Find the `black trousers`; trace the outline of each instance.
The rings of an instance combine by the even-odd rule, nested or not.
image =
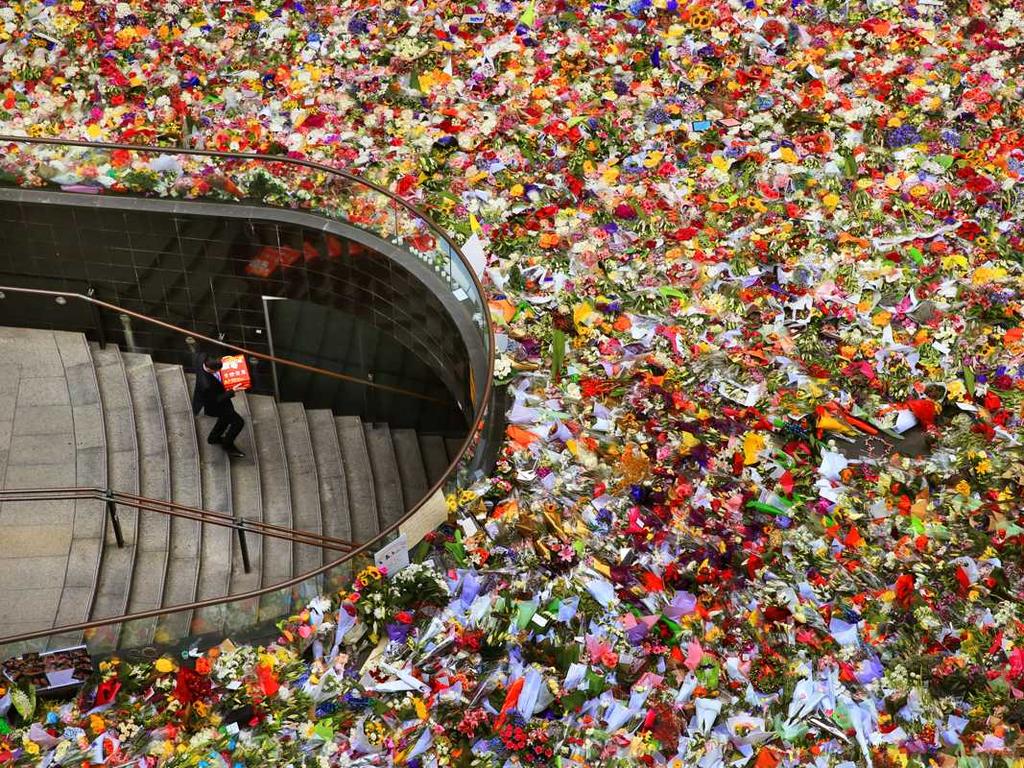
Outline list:
[[[232,409],[218,417],[217,421],[208,436],[208,442],[220,442],[227,446],[233,445],[235,439],[242,430],[245,422],[243,418],[236,412]]]

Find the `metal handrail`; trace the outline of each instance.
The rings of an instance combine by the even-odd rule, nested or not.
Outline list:
[[[126,308],[98,299],[91,295],[74,292],[0,285],[0,292],[12,292],[78,299],[97,307],[117,312],[208,343],[217,345],[243,355],[267,361],[278,365],[287,366],[336,379],[352,382],[422,400],[444,404],[448,402],[444,399],[426,395],[415,391],[379,383],[297,362],[284,359],[268,354],[255,351],[201,334]]]
[[[19,489],[0,489],[0,503],[38,501],[69,500],[93,500],[111,502],[143,511],[155,512],[169,516],[195,520],[223,527],[238,528],[239,521],[243,521],[246,529],[262,535],[344,552],[352,550],[356,545],[351,541],[249,519],[228,514],[113,490],[91,487],[47,488],[39,487]]]
[[[493,353],[488,355],[488,368],[482,396],[476,403],[476,412],[466,440],[460,447],[439,480],[435,482],[421,500],[403,516],[388,526],[372,539],[359,545],[341,557],[314,570],[277,584],[243,593],[198,601],[192,603],[85,622],[0,638],[0,646],[63,633],[81,632],[102,627],[256,598],[278,590],[294,586],[337,567],[343,563],[368,552],[419,512],[429,500],[442,490],[450,475],[462,461],[474,436],[479,434],[493,388],[494,358]],[[435,223],[415,206],[380,186],[326,165],[302,159],[270,157],[253,153],[230,153],[178,148],[165,148],[131,144],[104,144],[67,140],[12,136],[0,134],[0,142],[43,144],[159,152],[289,163],[322,171],[365,185],[384,195],[413,214],[445,242],[449,249],[463,264],[478,296],[486,303],[486,294],[475,271],[457,244]],[[490,349],[494,350],[494,329],[490,314],[485,310],[483,317],[485,332],[491,342]]]

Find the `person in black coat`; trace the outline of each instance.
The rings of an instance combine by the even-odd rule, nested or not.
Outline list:
[[[206,415],[218,419],[207,438],[208,444],[219,444],[231,457],[242,458],[246,455],[237,448],[234,441],[243,428],[245,421],[235,410],[231,401],[235,392],[225,390],[221,381],[220,372],[222,365],[220,359],[202,354],[197,357],[195,390],[193,394],[192,405],[194,416],[202,410]]]

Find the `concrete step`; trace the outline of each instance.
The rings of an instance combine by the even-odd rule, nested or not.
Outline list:
[[[442,478],[450,463],[443,438],[437,435],[419,435],[418,440],[430,484],[432,485]]]
[[[153,362],[147,354],[122,353],[130,391],[139,449],[140,495],[153,499],[169,500],[171,496],[170,479],[170,461],[163,410]],[[135,565],[128,601],[128,611],[132,613],[161,608],[167,568],[170,542],[170,517],[152,512],[141,512],[139,518]],[[154,620],[134,623],[122,631],[121,643],[131,648],[153,643],[156,625]]]
[[[390,429],[386,424],[363,424],[368,448],[377,503],[378,517],[381,531],[396,522],[403,516],[405,509],[403,490]]]
[[[259,460],[260,492],[264,523],[293,528],[293,517],[290,475],[278,409],[273,397],[262,395],[248,395],[247,399],[251,414],[251,428]],[[262,584],[271,585],[290,579],[293,574],[293,542],[275,537],[262,537]],[[275,592],[260,600],[260,618],[267,619],[278,616],[287,609]]]
[[[260,458],[258,446],[252,437],[252,418],[246,393],[238,392],[232,400],[235,410],[246,422],[235,444],[247,455],[242,459],[230,459],[230,466],[233,512],[236,519],[259,521],[263,519],[260,473]],[[250,573],[245,573],[239,538],[237,533],[234,537],[231,577],[230,582],[230,594],[237,594],[260,588],[262,581],[262,573],[264,537],[254,534],[246,534],[251,565]],[[255,601],[247,604],[236,603],[230,608],[229,623],[224,629],[229,632],[255,623],[258,617],[258,606]]]
[[[448,458],[449,464],[454,461],[464,441],[462,438],[457,438],[445,437],[444,442]]]
[[[233,515],[232,488],[229,459],[220,447],[207,443],[207,437],[216,420],[201,413],[194,418],[200,461],[201,494],[203,501],[203,509]],[[206,524],[203,528],[197,590],[197,599],[204,600],[227,595],[229,589],[235,536],[230,528]],[[228,610],[225,606],[216,606],[198,610],[193,618],[191,630],[193,634],[217,633],[223,630]],[[194,392],[195,378],[192,373],[185,376],[189,394]]]
[[[354,539],[349,504],[348,486],[335,419],[331,411],[323,409],[305,411],[317,472],[322,532],[326,535],[350,541]],[[330,589],[341,588],[351,576],[351,566],[347,565],[327,573],[325,586]],[[335,556],[329,552],[325,552],[321,555],[328,560]]]
[[[194,421],[191,409],[191,394],[188,389],[181,366],[157,364],[156,369],[157,382],[163,404],[170,459],[172,501],[186,506],[202,508],[202,495],[199,454]],[[162,602],[165,607],[193,602],[196,596],[203,530],[201,522],[180,517],[172,517],[170,521],[170,552]],[[175,637],[187,634],[191,621],[191,611],[162,616],[158,621],[158,636]]]
[[[415,429],[391,429],[391,436],[398,467],[406,510],[411,509],[424,498],[430,486]]]
[[[357,543],[365,542],[376,536],[380,529],[380,523],[377,512],[376,485],[371,467],[371,462],[362,422],[356,417],[336,417],[338,440],[340,446],[348,493],[348,505],[350,516],[353,540]]]
[[[135,494],[139,493],[139,451],[131,397],[127,376],[120,350],[112,344],[103,349],[93,343],[90,348],[101,396],[107,449],[108,483],[112,490]],[[131,507],[119,507],[118,513],[126,547],[119,549],[112,531],[108,532],[99,574],[96,598],[90,618],[95,620],[122,614],[126,611],[136,555],[138,511]],[[111,628],[115,638],[120,634],[120,626]]]
[[[74,426],[75,486],[80,487],[105,488],[107,484],[107,465],[106,442],[100,393],[93,360],[85,337],[80,333],[53,332],[64,373]],[[54,626],[78,623],[88,620],[96,597],[104,547],[105,520],[103,504],[95,501],[75,501],[74,521],[68,564]],[[50,648],[66,647],[70,643],[81,642],[80,632],[50,637]]]
[[[277,410],[279,415],[290,481],[291,503],[293,525],[298,529],[319,534],[323,532],[316,459],[314,455],[306,412],[301,403],[277,403]],[[323,552],[321,548],[297,543],[293,549],[292,561],[295,573],[306,573],[319,567],[323,561]]]
[[[53,332],[34,329],[0,328],[0,473],[0,485],[6,488],[67,487],[77,485],[77,456],[72,404],[60,351]],[[78,515],[73,501],[10,502],[0,506],[0,625],[5,635],[53,628],[71,564],[72,539],[77,517],[84,523],[85,515]],[[96,561],[87,557],[74,565],[79,600],[88,607],[91,600]],[[47,646],[47,638],[26,644],[29,650],[44,650]],[[98,554],[103,519],[99,517],[95,534]]]
[[[277,404],[271,397],[238,393],[232,402],[247,424],[237,442],[248,457],[235,461],[205,440],[215,420],[190,412],[194,378],[175,365],[155,364],[148,356],[88,346],[82,335],[41,332],[17,335],[11,345],[0,333],[0,444],[12,443],[11,455],[0,455],[0,478],[7,487],[44,485],[106,487],[194,507],[361,543],[398,521],[445,471],[447,454],[461,442],[334,415],[328,410],[305,410],[300,403]],[[53,584],[42,590],[35,585],[0,606],[0,620],[12,618],[17,631],[32,629],[19,618],[37,604],[45,604],[45,627],[239,594],[284,581],[340,557],[342,553],[253,533],[246,535],[253,572],[244,574],[238,535],[233,529],[153,512],[119,509],[127,547],[118,550],[101,502],[66,503],[40,523],[53,533],[40,537],[7,524],[10,504],[0,510],[0,574],[12,582],[28,545],[53,548],[53,562],[26,564],[37,575],[53,571]],[[135,648],[197,635],[222,636],[282,614],[288,607],[276,594],[264,598],[160,617],[105,631],[103,643]],[[310,598],[323,588],[338,589],[351,577],[348,563],[305,585]],[[51,646],[81,641],[81,636],[67,635],[46,642]],[[20,363],[5,365],[11,346],[17,346]]]

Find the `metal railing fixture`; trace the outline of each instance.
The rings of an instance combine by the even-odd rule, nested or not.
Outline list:
[[[357,546],[352,542],[345,540],[203,509],[107,489],[84,487],[60,488],[0,489],[0,503],[17,502],[84,500],[104,501],[107,515],[111,522],[118,548],[124,548],[125,542],[118,512],[118,505],[144,512],[152,512],[233,529],[238,533],[246,573],[250,573],[250,567],[245,532],[249,531],[257,535],[281,539],[340,552],[349,552]]]
[[[242,355],[332,378],[355,383],[368,387],[430,402],[445,403],[443,399],[426,395],[412,390],[383,384],[368,380],[281,358],[253,350],[192,331],[96,298],[92,295],[73,292],[0,285],[0,294],[6,292],[55,297],[79,300],[87,303],[98,312],[103,309],[126,315],[194,339],[216,345]],[[103,323],[96,319],[97,333],[101,338],[101,346],[105,346],[102,336]]]
[[[247,199],[238,182],[253,190],[257,174],[265,185],[267,171],[282,171],[273,179],[284,191],[255,195],[263,204],[304,208],[327,218],[336,218],[380,233],[392,243],[408,248],[446,280],[455,298],[476,308],[473,317],[487,361],[486,376],[477,376],[472,424],[469,435],[443,475],[416,506],[370,541],[358,543],[336,560],[284,582],[243,593],[30,632],[0,638],[0,657],[33,648],[33,641],[56,636],[83,635],[90,649],[102,654],[126,647],[123,642],[104,647],[103,632],[113,627],[125,630],[158,617],[210,613],[219,615],[253,601],[275,607],[279,618],[322,589],[323,582],[346,574],[354,560],[365,557],[397,537],[400,529],[426,517],[432,519],[431,502],[440,493],[451,492],[479,475],[491,399],[493,372],[493,329],[483,286],[457,244],[433,221],[413,205],[380,186],[320,163],[302,159],[190,149],[147,147],[129,144],[108,144],[0,135],[0,179],[24,186],[55,186],[67,192],[98,192],[106,186],[75,189],[77,166],[69,150],[111,154],[105,173],[117,164],[136,164],[138,185],[124,174],[119,180],[109,176],[103,181],[117,193],[137,196],[196,199],[213,190],[213,197],[222,201]],[[194,169],[191,177],[182,166],[189,159],[225,160],[225,169]],[[287,188],[288,170],[312,170],[319,176],[303,179],[294,191]],[[164,156],[166,169],[159,172],[137,155]],[[217,515],[204,510],[177,508],[179,514]],[[139,507],[139,498],[124,494],[122,503]],[[230,615],[224,623],[211,625],[214,631],[232,626]],[[204,628],[193,621],[186,633],[194,635]],[[40,147],[41,157],[16,146]],[[385,205],[373,205],[370,197],[384,198]],[[106,490],[91,489],[106,501]],[[330,199],[314,199],[322,191]],[[63,170],[68,178],[55,178]],[[165,501],[156,503],[166,511]],[[122,154],[115,162],[112,153]],[[55,172],[53,165],[65,164]]]

